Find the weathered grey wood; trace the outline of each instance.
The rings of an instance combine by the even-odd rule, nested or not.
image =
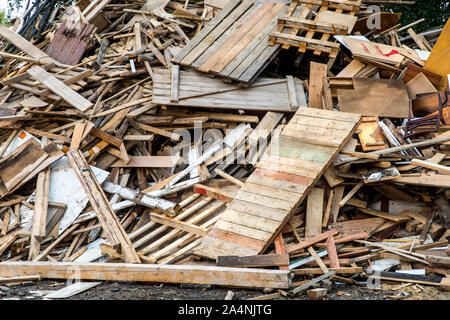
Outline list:
[[[206,25],[206,27],[201,30],[183,49],[179,54],[172,59],[172,63],[180,63],[183,58],[194,48],[207,36],[229,15],[229,13],[233,11],[236,7],[243,2],[240,0],[233,0],[228,2],[228,3],[219,13],[215,18]]]
[[[69,298],[75,295],[88,290],[102,283],[103,282],[76,282],[72,284],[65,287],[61,289],[46,295],[45,298],[50,299],[64,299]]]
[[[178,102],[175,102],[172,96],[173,90],[171,83],[171,75],[170,71],[163,69],[154,69],[153,98],[152,103],[160,105],[170,105],[188,107],[193,107],[254,110],[268,111],[291,112],[295,110],[290,101],[286,80],[263,78],[256,80],[253,84],[246,88],[242,88],[235,85],[226,84],[219,79],[212,79],[205,75],[191,72],[180,71],[179,81]],[[297,104],[302,105],[307,105],[300,102],[306,100],[302,85],[296,84],[295,88],[297,97]]]

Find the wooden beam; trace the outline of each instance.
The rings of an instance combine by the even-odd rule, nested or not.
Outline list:
[[[291,284],[289,271],[260,269],[205,266],[184,265],[135,264],[113,263],[85,263],[21,262],[1,262],[0,267],[0,275],[7,277],[31,275],[39,275],[43,278],[54,279],[67,279],[72,278],[76,269],[78,279],[83,280],[126,281],[168,283],[183,283],[228,286],[251,288],[289,288]]]

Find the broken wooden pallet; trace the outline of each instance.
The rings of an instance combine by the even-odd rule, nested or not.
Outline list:
[[[312,0],[294,0],[288,7],[285,15],[279,17],[278,22],[278,28],[269,34],[269,45],[281,44],[283,49],[287,49],[293,46],[298,48],[299,53],[308,50],[314,50],[314,55],[326,54],[331,58],[336,58],[340,45],[329,40],[330,35],[345,35],[350,33],[357,19],[355,15],[359,10],[361,1],[331,0],[332,1]],[[319,5],[320,7],[316,15],[314,8]],[[315,13],[314,19],[308,18]]]
[[[207,233],[209,229],[217,220],[226,203],[195,193],[190,196],[180,203],[182,210],[178,215],[172,218],[166,217],[155,212],[150,212],[150,221],[128,235],[141,258],[146,263],[168,264],[173,263],[181,259],[191,252],[195,247],[199,245],[202,239]]]
[[[351,136],[360,120],[361,115],[308,108],[299,108],[295,115],[285,127],[277,140],[271,142],[267,152],[257,164],[255,170],[221,216],[194,254],[213,259],[221,255],[234,255],[245,256],[259,254],[265,250],[291,216],[293,211],[305,198],[331,162]]]
[[[239,109],[284,112],[295,112],[297,108],[306,106],[306,100],[302,83],[292,77],[288,77],[284,79],[279,79],[259,78],[247,88],[243,88],[237,85],[227,84],[220,80],[211,78],[205,75],[193,72],[173,71],[178,69],[172,67],[172,71],[164,69],[155,69],[153,81],[153,103],[159,105],[170,105],[188,107],[198,107],[228,109]]]
[[[252,82],[276,55],[279,50],[279,45],[268,46],[268,33],[276,26],[277,18],[286,10],[286,4],[278,2],[247,0],[232,0],[222,10],[205,28],[194,37],[171,62],[189,67],[202,72],[210,73],[247,84]]]

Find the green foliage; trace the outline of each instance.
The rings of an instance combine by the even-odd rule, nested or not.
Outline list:
[[[4,11],[0,11],[0,25],[4,25],[9,26],[9,22],[7,18],[6,17],[6,13]]]
[[[385,11],[389,12],[402,13],[400,21],[401,25],[406,25],[421,19],[425,17],[425,21],[412,27],[416,33],[438,27],[443,26],[449,17],[450,13],[450,2],[441,0],[416,0],[414,5],[384,5]]]

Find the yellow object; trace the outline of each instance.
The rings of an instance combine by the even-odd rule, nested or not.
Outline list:
[[[443,78],[439,86],[438,90],[442,91],[444,90],[448,90],[448,74],[450,74],[450,19],[448,19],[445,26],[442,31],[431,53],[424,66],[425,69],[441,75]]]

